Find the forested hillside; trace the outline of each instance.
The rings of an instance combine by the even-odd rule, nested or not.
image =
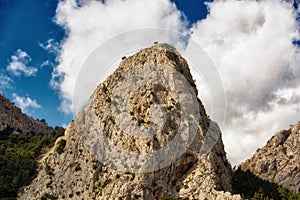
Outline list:
[[[60,127],[56,127],[53,133],[21,133],[17,132],[12,128],[8,127],[0,132],[0,199],[11,200],[17,198],[17,192],[24,186],[28,185],[35,178],[37,173],[38,161],[54,144],[57,138],[64,134],[64,128]]]

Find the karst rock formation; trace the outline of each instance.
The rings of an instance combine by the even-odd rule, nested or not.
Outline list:
[[[201,102],[197,97],[197,90],[186,61],[173,47],[167,44],[158,43],[149,48],[143,49],[129,57],[123,58],[118,68],[102,83],[98,85],[85,107],[79,112],[74,121],[68,125],[64,136],[58,139],[54,147],[40,162],[39,173],[32,183],[19,194],[19,199],[39,199],[43,197],[56,197],[60,199],[175,199],[183,198],[190,199],[207,199],[211,200],[240,199],[240,195],[232,195],[231,181],[233,173],[230,164],[227,159],[218,125],[209,119]],[[151,135],[153,123],[160,127],[156,133]],[[177,77],[185,78],[180,83],[188,86],[180,89]],[[140,77],[146,77],[154,80],[144,82]],[[160,154],[156,157],[150,157],[161,149]],[[160,72],[166,71],[165,75],[159,77]],[[126,102],[126,106],[118,107],[118,105]],[[110,145],[101,145],[105,141]],[[115,151],[116,146],[121,151]],[[186,133],[186,129],[193,137]],[[192,97],[193,92],[197,98]],[[142,157],[146,159],[137,160]],[[188,145],[187,150],[183,149]]]
[[[7,129],[12,129],[9,131],[15,131],[21,133],[40,133],[49,134],[54,132],[53,128],[49,127],[46,123],[47,122],[42,120],[40,121],[32,118],[23,113],[21,109],[17,107],[5,97],[1,94],[0,95],[0,131],[3,131]]]
[[[257,150],[255,154],[249,159],[242,163],[241,166],[242,170],[249,170],[261,178],[288,188],[296,192],[300,192],[300,150],[299,146],[300,142],[300,121],[298,123],[292,126],[287,130],[283,130],[277,133],[269,140],[265,146]]]

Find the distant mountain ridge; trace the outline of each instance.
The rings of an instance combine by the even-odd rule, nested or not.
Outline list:
[[[277,133],[269,140],[265,146],[257,150],[255,154],[252,157],[241,164],[241,167],[243,171],[249,170],[261,178],[280,185],[296,192],[300,192],[300,122],[297,123],[286,130],[283,130]]]
[[[14,130],[15,131],[22,133],[42,133],[46,134],[54,132],[53,128],[49,127],[45,122],[34,119],[30,117],[23,113],[21,109],[17,107],[5,97],[1,94],[0,95],[0,131],[2,131],[6,129],[6,128],[10,128]]]

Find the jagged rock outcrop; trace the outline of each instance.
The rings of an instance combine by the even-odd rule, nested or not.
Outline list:
[[[160,79],[160,83],[154,81],[139,85],[139,77],[146,77],[154,71],[174,71],[182,75],[190,87],[182,89],[198,93],[189,70],[187,63],[174,48],[166,44],[156,44],[150,48],[144,49],[134,55],[123,60],[117,70],[96,88],[88,103],[67,128],[64,136],[58,139],[54,147],[41,162],[38,177],[18,195],[20,199],[39,199],[43,197],[57,197],[61,199],[161,199],[166,198],[211,199],[241,199],[238,195],[230,195],[232,172],[231,165],[227,160],[222,140],[220,136],[220,130],[217,125],[209,119],[200,100],[192,98],[188,93],[177,87],[178,80],[174,74],[167,74]],[[124,114],[121,108],[114,106],[125,101],[119,95],[128,96]],[[164,148],[163,154],[154,158],[150,156],[140,160],[136,158],[146,155],[152,155]],[[153,136],[149,130],[155,125],[159,125],[163,122],[159,130]],[[121,151],[117,151],[111,146],[102,144],[107,140]],[[193,114],[196,109],[195,115],[188,115],[185,119],[183,111],[184,110]],[[122,93],[115,94],[115,88],[120,87]],[[186,151],[179,153],[188,144]],[[210,142],[214,143],[210,150]],[[170,159],[171,163],[163,163]],[[189,133],[195,134],[193,138]],[[186,133],[186,127],[190,127]],[[167,85],[174,89],[170,90]],[[138,68],[144,70],[139,72]],[[196,129],[191,129],[195,125]]]
[[[54,132],[53,128],[52,128],[48,126],[43,122],[36,120],[30,117],[23,113],[21,109],[17,107],[6,98],[2,95],[0,93],[0,131],[2,131],[6,129],[6,128],[10,128],[18,132],[25,133],[46,133],[44,134],[52,133]]]
[[[296,192],[300,192],[300,121],[297,124],[291,127],[287,130],[283,130],[277,133],[269,140],[265,146],[257,150],[255,154],[249,159],[242,163],[241,166],[242,170],[249,170],[261,178],[288,188]]]

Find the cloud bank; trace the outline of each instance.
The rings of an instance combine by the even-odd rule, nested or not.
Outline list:
[[[11,56],[11,60],[7,67],[7,70],[16,76],[20,76],[23,75],[27,77],[34,76],[35,76],[38,70],[38,69],[34,67],[26,66],[31,62],[31,58],[26,52],[19,49]]]
[[[196,41],[204,48],[215,64],[223,80],[225,90],[227,97],[227,114],[225,126],[223,127],[225,144],[229,156],[235,164],[249,156],[260,146],[264,145],[267,139],[281,128],[287,128],[288,124],[293,123],[299,120],[300,98],[299,94],[300,88],[300,68],[299,64],[300,59],[299,48],[292,43],[299,38],[299,25],[296,19],[296,13],[291,4],[285,2],[268,0],[264,1],[242,1],[228,0],[226,1],[215,1],[209,5],[209,16],[192,27],[193,34],[191,38]]]
[[[266,0],[262,1],[239,1],[235,0],[215,1],[209,4],[209,16],[193,25],[191,29],[187,29],[182,13],[168,0],[154,0],[150,1],[138,0],[82,1],[66,0],[60,2],[57,9],[55,21],[67,31],[67,36],[60,46],[57,60],[59,64],[54,70],[51,85],[60,92],[62,103],[61,109],[65,112],[72,112],[72,101],[76,79],[87,56],[100,44],[112,37],[122,32],[136,29],[152,27],[168,28],[177,31],[190,33],[190,40],[199,44],[207,53],[214,63],[222,79],[227,98],[227,115],[223,130],[223,136],[226,149],[233,164],[237,164],[252,154],[258,147],[263,145],[275,132],[299,120],[300,108],[300,81],[299,77],[300,73],[299,63],[300,59],[299,48],[292,42],[300,39],[299,32],[299,26],[296,20],[296,13],[291,4],[281,1]],[[208,92],[199,92],[201,99],[206,107],[210,104],[211,98]],[[152,43],[155,37],[145,34],[144,39]],[[203,88],[203,81],[197,80],[197,88]],[[89,95],[83,90],[82,95],[87,99]],[[51,42],[47,48],[51,49]],[[88,92],[94,88],[87,88]],[[108,49],[108,53],[112,50]]]

